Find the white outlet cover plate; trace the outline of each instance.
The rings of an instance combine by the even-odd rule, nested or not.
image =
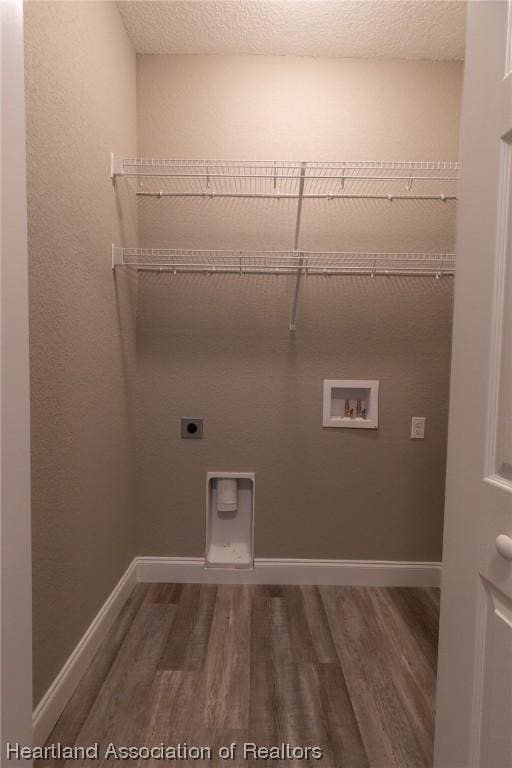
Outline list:
[[[411,422],[411,439],[424,439],[425,435],[425,417],[412,417]]]

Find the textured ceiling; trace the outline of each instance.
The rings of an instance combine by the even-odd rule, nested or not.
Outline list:
[[[457,0],[145,0],[122,0],[118,5],[131,39],[138,53],[161,54],[246,54],[303,55],[337,57],[389,58],[452,60],[464,59],[465,17],[465,3]]]

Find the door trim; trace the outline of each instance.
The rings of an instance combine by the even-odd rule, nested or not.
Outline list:
[[[1,235],[0,287],[1,309],[0,325],[1,341],[1,438],[0,447],[1,465],[0,538],[2,570],[0,632],[1,638],[0,704],[1,710],[1,747],[3,755],[6,742],[18,742],[25,746],[31,746],[32,674],[30,438],[28,266],[27,233],[24,67],[23,48],[23,0],[1,0],[0,7],[1,120],[0,124],[2,177],[0,199]],[[12,760],[10,766],[27,766],[27,761]]]

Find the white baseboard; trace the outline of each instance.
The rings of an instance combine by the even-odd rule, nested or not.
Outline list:
[[[441,575],[441,564],[437,562],[363,561],[353,560],[321,560],[256,558],[253,569],[233,568],[204,568],[204,558],[166,557],[137,557],[137,580],[143,582],[171,582],[237,584],[289,584],[383,586],[428,587],[439,587]]]
[[[107,634],[111,626],[127,600],[137,580],[137,565],[135,559],[129,566],[112,592],[86,631],[33,713],[33,742],[35,746],[43,746],[86,670]]]
[[[316,585],[434,587],[440,586],[441,564],[436,562],[417,562],[289,559],[257,558],[252,569],[204,568],[204,558],[170,557],[137,557],[132,562],[106,601],[37,707],[33,714],[33,745],[40,746],[44,744],[90,663],[137,582],[159,582],[231,584],[305,584]]]

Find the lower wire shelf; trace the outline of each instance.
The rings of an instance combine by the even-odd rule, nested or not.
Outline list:
[[[426,276],[440,277],[455,274],[455,254],[441,253],[334,252],[292,251],[260,251],[163,249],[131,248],[112,245],[112,268],[125,266],[144,271],[163,271],[177,273],[224,273],[241,274],[344,275],[368,275],[372,277],[379,275]]]

